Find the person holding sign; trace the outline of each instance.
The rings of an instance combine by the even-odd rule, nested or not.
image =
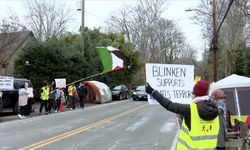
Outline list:
[[[18,116],[20,119],[27,118],[23,115],[25,114],[27,110],[28,98],[28,94],[29,94],[27,90],[28,86],[28,83],[25,83],[19,90],[18,92],[19,96],[18,103],[20,107],[20,114],[18,114]]]
[[[208,95],[207,96],[209,87],[205,80],[199,80],[193,88],[193,93],[195,97],[191,103],[187,104],[175,103],[170,100],[162,95],[162,94],[155,90],[147,83],[146,92],[152,96],[155,99],[165,108],[169,111],[179,114],[183,117],[176,149],[180,150],[197,149],[217,149],[217,144],[220,127],[219,120],[218,112],[218,108],[214,102],[210,99]]]

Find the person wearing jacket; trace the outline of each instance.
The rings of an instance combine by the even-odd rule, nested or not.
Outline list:
[[[28,87],[28,83],[25,83],[18,91],[19,96],[18,99],[18,103],[20,107],[20,114],[18,114],[18,116],[20,119],[27,118],[24,116],[27,110],[28,98],[28,93],[27,89]]]
[[[45,113],[47,116],[48,112],[48,105],[49,93],[49,89],[50,91],[48,83],[45,81],[43,82],[43,86],[40,91],[41,94],[40,95],[41,103],[39,111],[39,115],[41,115],[41,113],[44,106],[45,108]]]
[[[226,104],[225,99],[226,101],[226,96],[223,90],[219,89],[218,89],[212,92],[212,98],[216,104],[218,108],[218,112],[220,119],[220,124],[221,130],[220,128],[219,134],[217,148],[219,150],[225,150],[226,135],[227,125],[227,120],[226,122],[227,117],[227,113]]]
[[[181,115],[183,119],[181,124],[179,136],[177,145],[176,149],[180,150],[199,149],[216,149],[217,147],[218,136],[220,127],[218,113],[218,108],[214,102],[209,98],[208,93],[208,84],[203,80],[199,80],[193,88],[193,93],[195,97],[190,104],[175,103],[165,97],[160,93],[156,90],[154,90],[147,82],[146,92],[152,96],[156,100],[167,110]]]
[[[80,107],[83,108],[84,108],[84,106],[86,101],[87,91],[88,93],[86,86],[82,83],[80,83],[78,88],[77,89],[80,100]]]

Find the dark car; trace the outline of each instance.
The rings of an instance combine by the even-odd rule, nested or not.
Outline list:
[[[147,94],[145,90],[145,86],[143,84],[142,86],[138,86],[133,88],[132,95],[132,97],[134,101],[139,100],[147,100]]]
[[[12,90],[4,90],[3,88],[2,93],[2,106],[3,110],[6,109],[12,109],[14,113],[18,113],[19,112],[18,99],[19,95],[18,94],[18,89],[22,87],[25,83],[26,81],[29,85],[29,87],[33,87],[31,81],[27,79],[15,78],[14,79],[14,89]]]
[[[115,100],[119,99],[118,100],[128,99],[130,95],[130,93],[128,89],[125,85],[118,85],[120,86],[115,86],[111,91],[112,95],[112,99]]]

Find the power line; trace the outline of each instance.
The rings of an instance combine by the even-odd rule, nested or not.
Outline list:
[[[231,7],[234,0],[231,0],[228,7],[226,12],[217,30],[217,34],[218,33],[227,15]]]

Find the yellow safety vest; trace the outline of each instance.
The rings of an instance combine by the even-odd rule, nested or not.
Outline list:
[[[45,87],[40,88],[42,89],[41,95],[41,99],[44,100],[48,100],[49,98],[49,88],[48,88],[44,86]]]
[[[179,137],[177,145],[177,150],[212,150],[216,149],[217,144],[217,140],[219,132],[219,116],[217,116],[214,120],[208,121],[204,120],[200,118],[198,113],[197,106],[195,103],[191,103],[190,105],[191,119],[191,127],[190,131],[185,123],[185,120],[183,119],[181,128],[180,130]]]
[[[72,91],[73,93],[73,86],[70,85],[68,88],[68,95],[71,96],[73,95]]]
[[[68,87],[68,90],[69,96],[73,96],[73,90],[76,90],[76,87],[71,85]]]

